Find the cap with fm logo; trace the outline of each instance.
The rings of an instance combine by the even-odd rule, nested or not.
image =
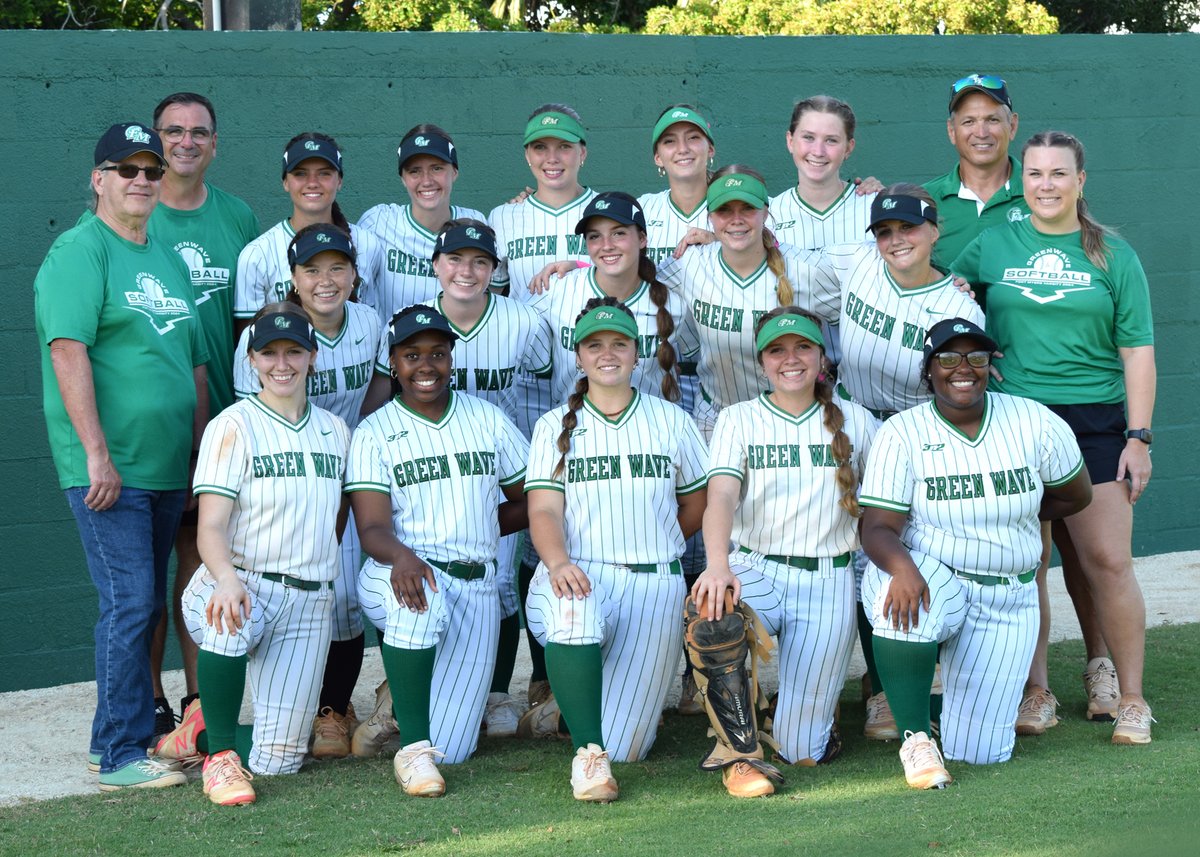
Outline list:
[[[118,123],[109,127],[99,140],[94,151],[94,164],[99,165],[105,162],[119,162],[139,152],[148,152],[156,156],[163,165],[167,163],[164,157],[161,139],[157,133],[138,123]]]
[[[441,254],[472,248],[483,252],[491,258],[494,265],[499,263],[494,233],[488,226],[456,225],[444,229],[438,236],[435,242],[432,258],[436,259]]]
[[[294,268],[306,263],[319,253],[329,250],[340,252],[349,258],[352,262],[356,262],[356,251],[350,238],[345,231],[331,224],[321,224],[315,227],[303,230],[294,237],[288,248],[289,265]]]
[[[652,132],[652,147],[656,145],[661,137],[671,125],[678,123],[688,123],[698,128],[708,139],[711,144],[713,141],[710,122],[695,108],[679,106],[667,110],[658,120]]]
[[[927,332],[923,349],[924,365],[927,366],[933,355],[941,351],[946,344],[957,337],[964,336],[973,339],[989,352],[998,351],[998,344],[980,327],[969,320],[961,318],[952,318],[937,322]]]
[[[317,139],[302,139],[294,142],[286,148],[283,157],[282,177],[286,178],[287,174],[295,169],[303,161],[314,158],[325,160],[338,170],[339,175],[343,175],[342,154],[338,147],[327,140]]]
[[[763,182],[751,175],[743,173],[729,173],[713,180],[709,186],[706,197],[707,207],[710,212],[714,211],[729,202],[737,200],[742,201],[757,209],[766,207],[768,199],[767,191]]]
[[[918,197],[901,194],[885,194],[881,193],[875,196],[871,209],[870,223],[866,231],[873,231],[875,226],[883,221],[896,220],[918,225],[924,222],[929,222],[936,225],[938,221],[937,207]]]
[[[440,134],[427,132],[411,133],[402,140],[397,150],[398,160],[398,168],[402,173],[404,164],[413,157],[419,155],[429,155],[457,168],[458,164],[457,150],[453,143],[450,139]]]
[[[806,317],[792,313],[786,313],[775,317],[764,323],[756,337],[756,351],[761,352],[774,341],[785,335],[797,335],[823,348],[824,340],[820,326]]]
[[[573,334],[573,344],[577,346],[590,335],[605,331],[616,332],[636,341],[639,335],[638,327],[633,317],[623,305],[618,306],[602,305],[594,308],[583,315],[576,323]]]
[[[310,351],[316,350],[317,346],[315,330],[307,319],[296,313],[283,312],[266,314],[254,321],[249,328],[249,347],[255,351],[260,351],[272,341],[286,340],[298,343]]]
[[[633,197],[621,192],[606,192],[597,195],[589,202],[575,228],[574,232],[581,235],[585,233],[588,220],[593,217],[603,217],[625,225],[635,225],[643,234],[648,230],[642,208]]]
[[[435,309],[427,305],[415,305],[397,314],[388,325],[388,334],[389,348],[394,347],[421,333],[432,332],[442,334],[452,342],[458,339],[446,318]]]

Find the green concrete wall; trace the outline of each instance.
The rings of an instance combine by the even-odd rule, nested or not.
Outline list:
[[[340,201],[351,219],[374,203],[403,197],[394,155],[400,135],[417,122],[432,121],[452,131],[463,165],[454,200],[486,211],[528,181],[519,136],[529,111],[543,101],[564,101],[578,108],[591,132],[584,182],[596,188],[642,192],[661,187],[649,155],[648,131],[664,105],[685,100],[702,106],[713,121],[720,163],[736,160],[759,167],[776,193],[796,179],[783,139],[793,100],[823,91],[850,101],[859,116],[858,146],[846,170],[883,179],[923,181],[950,168],[955,158],[944,131],[948,83],[967,72],[996,71],[1009,80],[1020,116],[1020,140],[1049,126],[1072,131],[1089,145],[1088,197],[1098,218],[1118,228],[1139,252],[1152,282],[1158,338],[1159,390],[1154,482],[1137,509],[1135,552],[1143,554],[1200,548],[1200,531],[1192,500],[1200,472],[1189,436],[1197,427],[1197,258],[1189,215],[1200,183],[1194,155],[1200,120],[1195,71],[1200,65],[1200,39],[1194,36],[688,38],[511,34],[445,34],[0,32],[2,192],[0,196],[0,275],[8,305],[0,320],[0,506],[0,691],[91,678],[95,602],[71,516],[54,477],[40,411],[40,376],[32,314],[32,281],[47,247],[83,210],[94,142],[108,123],[149,117],[159,97],[179,89],[209,94],[219,112],[219,150],[209,178],[252,203],[265,228],[290,213],[277,176],[281,145],[298,130],[334,133],[345,149],[346,178]]]

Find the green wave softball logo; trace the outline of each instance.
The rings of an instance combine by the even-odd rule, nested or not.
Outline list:
[[[129,141],[144,145],[150,143],[150,135],[145,129],[136,125],[134,125],[127,128],[125,132],[125,138]]]
[[[140,272],[135,279],[135,288],[124,292],[127,308],[146,316],[159,334],[164,335],[173,329],[178,322],[191,317],[191,309],[187,301],[171,296],[160,279],[154,273]]]

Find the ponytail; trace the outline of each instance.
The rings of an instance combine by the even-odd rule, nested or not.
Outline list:
[[[552,479],[559,479],[562,475],[565,468],[565,459],[571,448],[571,436],[578,423],[578,412],[583,404],[583,397],[590,385],[587,376],[583,376],[578,379],[574,390],[568,398],[567,403],[567,410],[562,417],[562,430],[556,442],[556,447],[560,452],[560,457],[552,473]]]
[[[814,389],[814,396],[823,407],[823,425],[833,436],[831,444],[832,455],[837,465],[836,482],[842,494],[839,503],[852,518],[860,518],[861,512],[857,497],[858,478],[852,463],[852,446],[849,438],[844,430],[845,419],[841,408],[837,405],[832,384],[827,380],[819,380]]]
[[[344,229],[348,232],[350,231],[350,224],[344,215],[336,199],[332,204],[331,215],[332,222],[336,225]]]
[[[766,252],[768,269],[777,277],[776,297],[779,306],[788,306],[793,304],[794,298],[794,288],[787,276],[785,261],[782,254],[779,250],[777,239],[769,228],[763,227],[763,242]]]
[[[663,373],[661,385],[662,396],[665,400],[678,403],[682,399],[676,374],[677,354],[671,339],[675,331],[675,322],[667,307],[669,293],[667,288],[657,277],[656,267],[643,249],[640,254],[638,265],[638,274],[641,279],[649,284],[649,296],[656,307],[657,341],[657,362]]]

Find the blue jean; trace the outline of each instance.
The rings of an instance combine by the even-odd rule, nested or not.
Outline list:
[[[185,490],[155,491],[123,487],[116,503],[106,511],[95,512],[84,505],[87,487],[66,488],[65,495],[76,519],[89,570],[99,597],[99,618],[95,627],[95,667],[97,686],[97,705],[90,742],[90,752],[101,754],[101,773],[108,773],[144,756],[153,731],[154,707],[149,655],[152,635],[165,602],[167,565],[186,498]]]

